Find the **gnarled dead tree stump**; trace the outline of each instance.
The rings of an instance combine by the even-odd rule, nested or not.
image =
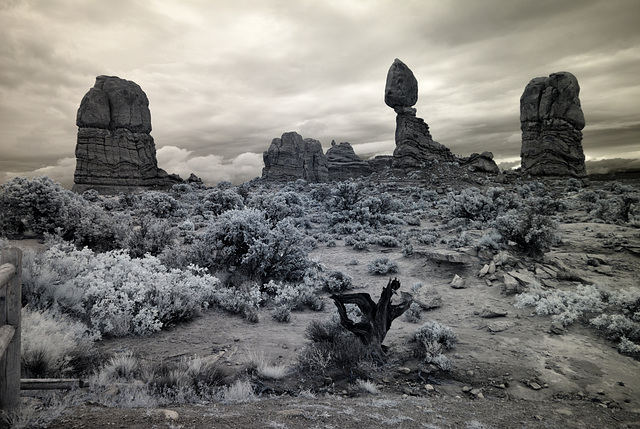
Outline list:
[[[383,342],[393,321],[404,313],[412,303],[413,299],[409,293],[401,292],[403,302],[397,305],[391,304],[392,297],[401,286],[399,279],[393,278],[384,288],[376,304],[368,293],[360,293],[336,295],[331,296],[338,310],[343,327],[353,333],[366,345],[370,345],[380,358],[385,356]],[[356,323],[348,317],[345,304],[354,304],[358,306],[362,314],[362,320]]]

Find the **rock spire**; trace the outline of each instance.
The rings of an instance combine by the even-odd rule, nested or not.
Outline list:
[[[92,188],[104,193],[113,193],[143,189],[167,187],[182,181],[179,176],[169,175],[157,166],[156,152],[153,138],[150,134],[152,128],[149,102],[145,93],[136,83],[115,77],[116,76],[97,76],[94,87],[89,90],[82,100],[78,110],[76,122],[78,129],[76,151],[76,166],[73,190],[79,193]]]
[[[582,177],[586,175],[585,160],[582,145],[582,129],[586,125],[579,98],[580,87],[575,76],[568,72],[558,72],[546,77],[533,78],[525,88],[520,100],[520,118],[522,134],[521,161],[522,172],[538,176],[546,175]]]

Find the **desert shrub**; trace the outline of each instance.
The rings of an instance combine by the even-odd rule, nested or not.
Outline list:
[[[552,316],[552,320],[559,322],[566,327],[579,320],[586,320],[587,316],[594,313],[602,312],[607,305],[604,299],[605,296],[593,285],[578,285],[575,291],[567,291],[556,289],[552,290],[531,292],[518,295],[515,304],[516,308],[522,308],[530,306],[535,307],[534,312],[539,315],[548,315]]]
[[[86,323],[90,328],[108,336],[145,335],[159,330],[162,326],[191,318],[209,305],[219,287],[218,279],[203,273],[202,269],[192,266],[182,269],[168,269],[156,258],[149,255],[135,260],[123,251],[112,251],[96,255],[87,248],[80,250],[61,244],[55,244],[39,257],[39,262],[46,267],[26,275],[32,285],[25,297],[33,296],[39,305],[56,305],[63,311]],[[33,280],[40,272],[48,279],[55,279],[54,283],[49,283],[45,293],[43,281]],[[24,272],[31,270],[30,266],[24,265]]]
[[[267,284],[263,285],[262,289],[269,299],[277,306],[287,307],[291,310],[300,310],[304,308],[309,308],[315,311],[321,311],[324,307],[324,302],[318,297],[317,292],[322,289],[323,285],[317,273],[307,272],[303,281],[299,284],[286,283],[282,284],[271,281]]]
[[[202,204],[203,211],[209,212],[216,216],[218,216],[223,213],[230,210],[241,210],[244,206],[244,198],[232,189],[222,189],[218,188],[209,190],[205,193]]]
[[[164,192],[156,191],[146,191],[138,196],[134,209],[137,213],[150,215],[159,218],[168,218],[174,216],[181,207],[181,204],[170,195]]]
[[[375,243],[381,246],[386,247],[397,247],[399,244],[398,240],[395,237],[387,235],[383,235],[375,237]]]
[[[425,228],[417,233],[417,240],[421,243],[427,245],[431,245],[437,242],[441,235],[438,231],[432,228]]]
[[[373,357],[370,348],[366,346],[351,333],[341,326],[337,317],[324,321],[313,321],[307,328],[305,336],[313,342],[304,347],[298,357],[297,365],[300,370],[323,373],[332,368],[339,369],[348,375],[353,373],[354,369],[362,362],[373,362]]]
[[[637,360],[640,360],[640,345],[631,341],[625,337],[621,337],[617,350],[618,349],[619,353],[632,357]]]
[[[491,230],[481,236],[481,237],[476,244],[475,247],[478,250],[491,250],[495,251],[505,249],[506,245],[502,236],[498,231]]]
[[[367,264],[367,268],[370,274],[377,275],[384,275],[392,273],[397,273],[399,269],[398,264],[394,261],[392,261],[385,257],[381,257],[374,260]]]
[[[306,199],[297,193],[289,191],[281,191],[274,194],[254,194],[248,200],[247,205],[263,212],[266,218],[274,224],[286,218],[301,218],[305,216],[305,211]]]
[[[590,320],[590,324],[596,328],[604,332],[607,338],[613,341],[619,342],[623,337],[630,341],[640,342],[640,323],[637,322],[622,314],[602,314]]]
[[[568,192],[576,192],[582,189],[583,185],[581,181],[575,178],[569,178],[566,183],[565,191]]]
[[[521,210],[512,210],[496,218],[494,223],[494,227],[499,234],[506,239],[513,241],[517,244],[528,254],[532,256],[537,257],[548,251],[551,246],[559,242],[559,236],[557,232],[557,224],[547,216],[539,213],[528,207],[527,209]]]
[[[236,270],[249,277],[264,282],[272,279],[293,280],[298,280],[302,278],[310,263],[307,255],[309,250],[305,244],[304,235],[293,225],[289,219],[285,219],[272,226],[266,218],[263,212],[253,209],[231,210],[222,214],[208,229],[205,238],[205,243],[211,253],[211,258],[208,265],[217,270],[225,269]]]
[[[231,385],[224,388],[223,393],[223,401],[226,403],[238,403],[251,401],[255,399],[255,393],[253,387],[249,381],[245,380],[237,380]]]
[[[413,302],[404,314],[405,320],[406,320],[411,323],[418,323],[421,319],[421,317],[422,309],[420,305],[414,302]]]
[[[455,333],[450,328],[435,321],[428,321],[418,328],[412,335],[411,340],[418,344],[418,348],[417,353],[423,356],[426,363],[431,363],[437,366],[443,371],[447,371],[451,369],[451,364],[447,357],[441,351],[452,349],[458,341]]]
[[[291,312],[290,308],[286,305],[280,305],[273,310],[272,316],[275,320],[282,323],[286,323],[290,322],[291,318]]]
[[[408,244],[403,245],[401,252],[405,258],[409,258],[413,256],[414,254],[414,248],[412,244],[410,243],[406,243]]]
[[[461,190],[459,193],[449,192],[447,195],[447,204],[446,208],[450,217],[483,222],[494,219],[497,215],[520,206],[512,194],[507,193],[504,188],[489,188],[484,193],[477,188],[473,187]]]
[[[149,215],[142,215],[135,218],[127,217],[122,217],[116,233],[118,243],[122,249],[126,249],[131,257],[136,258],[149,254],[153,256],[158,256],[167,247],[171,244],[177,235],[176,231],[167,220],[155,218]]]
[[[597,218],[609,223],[617,223],[636,222],[640,219],[638,207],[640,204],[640,194],[634,193],[629,194],[613,195],[600,198],[593,206],[591,214]]]
[[[347,181],[343,182],[339,182],[331,191],[332,196],[328,202],[328,207],[330,211],[345,211],[352,210],[362,197],[364,188],[362,184],[351,181]]]
[[[87,326],[64,315],[50,310],[33,310],[28,307],[22,308],[21,375],[28,378],[48,378],[62,377],[71,373],[77,373],[86,367],[89,361],[94,355],[93,343],[100,338],[98,334],[90,334]]]
[[[335,293],[354,288],[353,287],[352,278],[339,271],[331,270],[323,274],[323,278],[324,288],[331,293]]]

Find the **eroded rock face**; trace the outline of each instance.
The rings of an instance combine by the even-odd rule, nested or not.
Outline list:
[[[95,84],[83,98],[77,113],[78,132],[76,150],[76,166],[73,190],[78,193],[92,188],[104,193],[113,193],[151,188],[164,188],[183,181],[179,176],[168,174],[157,166],[155,144],[151,132],[151,117],[146,94],[136,83],[111,76],[97,76]]]
[[[485,172],[495,174],[500,174],[500,169],[497,165],[493,159],[494,157],[492,152],[484,152],[480,154],[476,153],[472,154],[468,157],[459,158],[459,162],[461,166],[466,167],[471,167],[474,171]]]
[[[326,155],[328,163],[329,173],[329,180],[342,181],[350,178],[367,176],[373,173],[373,169],[369,163],[361,159],[354,151],[352,146],[347,142],[341,142],[339,145],[332,141],[332,146],[327,150]]]
[[[274,138],[268,150],[263,153],[264,166],[261,177],[266,180],[282,182],[303,179],[309,182],[329,182],[328,162],[319,141],[309,138],[303,139],[301,135],[295,132],[288,132],[283,134],[281,138]]]
[[[520,118],[522,134],[521,163],[523,172],[533,175],[575,176],[581,177],[586,175],[585,158],[582,146],[582,132],[585,122],[579,99],[579,85],[575,76],[568,72],[559,72],[546,77],[535,78],[528,83],[520,99]]]
[[[419,168],[426,161],[435,159],[445,161],[454,161],[455,157],[445,146],[433,140],[429,131],[429,127],[422,118],[416,117],[416,109],[412,107],[418,100],[418,87],[416,78],[408,67],[401,61],[396,59],[390,68],[387,77],[385,89],[385,103],[397,113],[396,123],[397,123],[395,136],[396,148],[393,155],[393,168]]]

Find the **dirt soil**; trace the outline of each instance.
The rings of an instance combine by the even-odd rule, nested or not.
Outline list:
[[[377,297],[389,278],[369,275],[366,268],[368,261],[384,256],[396,261],[400,268],[398,276],[407,292],[417,282],[436,288],[442,297],[443,306],[422,313],[422,321],[435,320],[452,328],[459,338],[456,348],[448,354],[454,366],[450,373],[430,372],[412,353],[408,337],[419,326],[400,318],[394,322],[385,342],[390,349],[389,363],[370,374],[381,392],[375,395],[356,389],[347,382],[323,387],[296,374],[264,391],[280,393],[245,403],[171,406],[165,409],[109,409],[89,404],[71,408],[51,428],[140,428],[269,427],[292,428],[339,427],[368,428],[379,424],[406,427],[446,428],[451,427],[595,428],[640,427],[640,362],[619,354],[613,344],[586,326],[575,324],[559,335],[552,333],[550,318],[534,315],[531,308],[514,309],[515,296],[506,294],[500,281],[488,282],[477,274],[487,261],[475,256],[465,263],[451,263],[424,257],[434,249],[417,249],[413,258],[405,258],[398,248],[390,250],[373,246],[368,252],[358,252],[340,244],[336,247],[319,246],[311,255],[314,260],[351,276],[359,288]],[[272,319],[267,309],[262,310],[259,323],[255,324],[213,308],[190,323],[179,325],[146,338],[130,338],[102,341],[98,348],[105,353],[129,351],[150,362],[170,361],[187,356],[219,356],[231,374],[242,373],[249,354],[262,351],[274,363],[293,365],[301,348],[308,342],[303,333],[311,320],[327,318],[334,307],[328,296],[324,312],[294,312],[290,323],[282,324]],[[640,258],[631,249],[640,245],[636,230],[624,227],[581,222],[571,219],[561,227],[564,243],[545,255],[545,263],[568,267],[586,282],[613,289],[638,285]],[[466,289],[453,289],[449,284],[456,273],[466,280]],[[506,316],[498,318],[480,318],[483,309],[506,312]],[[557,288],[575,288],[576,282],[558,281]],[[295,396],[286,393],[310,390],[320,393]],[[523,260],[514,267],[536,269]],[[587,261],[595,258],[602,262],[598,267],[590,266]],[[358,265],[348,264],[355,259]]]
[[[403,291],[409,291],[417,282],[436,289],[442,297],[442,307],[423,312],[420,324],[410,323],[402,317],[395,320],[384,343],[389,347],[389,361],[369,374],[379,391],[376,395],[356,388],[348,379],[326,385],[326,380],[305,379],[303,374],[295,373],[285,380],[266,384],[259,399],[241,403],[212,402],[198,405],[174,405],[161,409],[137,408],[105,408],[90,402],[69,408],[49,427],[54,428],[245,428],[263,427],[286,428],[367,428],[378,425],[412,428],[512,428],[640,428],[640,362],[618,353],[614,344],[587,326],[577,323],[562,332],[552,329],[551,318],[534,315],[531,308],[515,309],[515,295],[506,293],[504,283],[477,275],[490,260],[486,255],[454,255],[467,260],[463,263],[447,262],[446,252],[434,257],[434,246],[416,247],[414,256],[406,259],[398,248],[387,249],[372,245],[369,251],[358,252],[339,242],[335,248],[322,243],[310,255],[312,259],[352,277],[358,292],[369,292],[376,300],[389,278],[369,275],[366,263],[383,255],[397,262]],[[211,309],[190,323],[180,324],[146,338],[129,338],[101,341],[97,347],[102,354],[130,351],[146,362],[172,361],[191,356],[217,356],[231,378],[247,371],[245,365],[251,354],[264,353],[272,362],[293,366],[301,349],[309,342],[303,333],[312,320],[326,320],[335,309],[327,294],[324,312],[293,312],[290,323],[278,323],[270,316],[270,309],[261,309],[259,323],[255,324],[217,309]],[[564,241],[545,255],[543,265],[573,272],[573,280],[556,279],[542,287],[572,290],[581,283],[614,290],[638,286],[640,236],[635,228],[588,222],[577,213],[565,214],[560,227]],[[435,320],[452,328],[460,341],[447,355],[454,365],[450,372],[433,371],[413,355],[414,345],[408,342],[412,332],[427,320]],[[522,258],[514,266],[497,269],[536,272],[536,263]],[[465,279],[466,288],[456,290],[449,285],[456,274]],[[480,317],[484,309],[507,314],[498,318]],[[436,227],[447,237],[446,226],[422,223],[421,228]]]

